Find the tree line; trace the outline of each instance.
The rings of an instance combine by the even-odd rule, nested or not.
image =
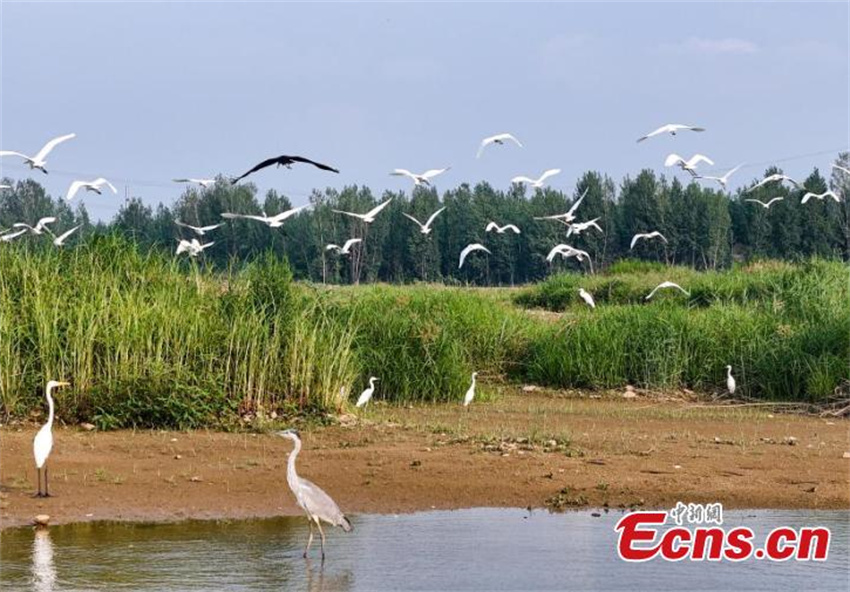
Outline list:
[[[287,258],[296,278],[318,282],[337,283],[434,281],[488,285],[510,285],[538,281],[554,271],[588,269],[576,259],[545,261],[550,248],[563,242],[590,253],[596,271],[625,257],[708,269],[728,268],[733,262],[764,258],[795,260],[814,256],[850,260],[850,206],[828,199],[799,203],[804,191],[821,192],[831,187],[840,197],[850,194],[850,175],[832,169],[829,179],[815,168],[803,182],[804,190],[773,183],[750,192],[725,193],[707,182],[669,178],[647,169],[616,184],[610,177],[598,172],[583,173],[571,195],[551,188],[528,190],[519,184],[501,191],[486,183],[464,184],[440,193],[433,187],[417,186],[410,193],[386,191],[378,196],[367,187],[357,186],[313,191],[308,200],[311,206],[275,229],[253,220],[230,220],[201,240],[216,242],[200,258],[204,263],[219,266],[238,264],[268,252]],[[125,235],[143,247],[174,250],[178,238],[193,238],[192,231],[175,225],[176,220],[198,226],[222,222],[221,213],[274,214],[293,207],[288,197],[271,189],[261,198],[253,184],[233,185],[222,179],[207,189],[188,188],[172,205],[149,206],[138,196],[126,200],[112,220],[91,223],[86,207],[51,198],[35,180],[24,180],[0,194],[0,230],[22,221],[31,223],[43,216],[55,214],[59,231],[81,223],[86,225],[74,242],[112,233]],[[597,218],[604,233],[591,228],[567,239],[565,224],[533,218],[566,212],[585,190],[587,194],[576,212],[578,222]],[[387,199],[393,200],[371,225],[331,210],[365,212]],[[459,251],[472,242],[484,243],[493,253],[471,256],[459,271]],[[443,205],[447,209],[435,220],[431,234],[423,235],[416,224],[401,215],[406,212],[423,222]],[[347,257],[325,249],[328,243],[340,244],[353,236],[364,239]],[[489,221],[517,224],[522,234],[484,232]],[[630,250],[633,234],[659,230],[668,240],[640,241]],[[784,197],[767,209],[745,199],[767,200]],[[850,153],[842,153],[837,163],[850,169]],[[39,237],[24,237],[18,241],[35,244]],[[776,167],[765,170],[765,175],[780,171]],[[50,249],[50,241],[37,241]]]

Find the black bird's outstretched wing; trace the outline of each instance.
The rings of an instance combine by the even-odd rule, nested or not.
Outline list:
[[[320,169],[336,173],[339,173],[339,170],[324,164],[303,157],[297,156],[282,155],[280,156],[267,159],[261,162],[240,176],[232,179],[231,183],[234,184],[245,177],[259,170],[275,164],[287,166],[297,162],[310,164]]]
[[[238,177],[231,180],[231,184],[236,184],[240,180],[249,175],[257,171],[272,165],[279,163],[280,157],[273,157],[265,160],[256,165],[252,168]]]

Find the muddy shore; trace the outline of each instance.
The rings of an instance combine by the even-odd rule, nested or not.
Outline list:
[[[480,506],[584,508],[670,507],[677,502],[722,502],[726,507],[850,509],[850,461],[842,456],[850,447],[850,421],[784,414],[758,407],[726,408],[644,397],[625,399],[613,395],[598,399],[576,394],[519,392],[475,404],[467,414],[458,406],[383,407],[378,405],[350,424],[303,430],[304,448],[298,463],[299,472],[324,488],[347,513],[393,513]],[[156,431],[87,432],[75,427],[57,427],[53,454],[50,459],[51,499],[33,499],[36,476],[30,449],[36,426],[3,426],[0,430],[0,528],[28,524],[36,514],[50,514],[52,524],[100,520],[155,521],[265,517],[300,513],[286,484],[285,469],[290,443],[270,434]]]

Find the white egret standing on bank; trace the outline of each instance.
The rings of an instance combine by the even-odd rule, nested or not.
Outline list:
[[[732,368],[731,364],[726,366],[727,372],[727,389],[730,395],[734,395],[736,388],[736,382],[731,372]]]
[[[334,501],[320,488],[306,479],[299,477],[296,471],[295,463],[302,446],[298,433],[294,430],[285,430],[277,434],[294,442],[294,447],[288,458],[287,467],[287,483],[295,496],[297,504],[304,510],[308,517],[310,528],[309,540],[302,556],[306,558],[313,539],[313,522],[317,526],[320,533],[322,546],[322,560],[325,560],[325,536],[321,526],[321,521],[340,527],[346,532],[352,531],[353,527]]]
[[[33,452],[38,474],[38,490],[35,497],[49,497],[48,482],[48,471],[45,465],[53,446],[53,437],[52,430],[54,419],[54,402],[51,394],[53,390],[58,387],[69,386],[70,383],[51,380],[47,383],[45,391],[45,396],[47,400],[49,413],[47,423],[39,429],[33,441]],[[44,473],[44,487],[42,492],[42,470]]]
[[[358,408],[364,407],[371,399],[375,389],[374,381],[380,380],[374,376],[369,378],[369,387],[362,392],[356,403],[355,407]]]
[[[582,288],[579,288],[579,296],[586,302],[588,306],[595,309],[595,302],[591,294]]]
[[[475,395],[476,379],[478,372],[474,371],[471,376],[472,382],[464,397],[463,406],[467,408],[473,400]]]

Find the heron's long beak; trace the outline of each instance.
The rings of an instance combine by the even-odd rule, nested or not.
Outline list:
[[[58,382],[57,385],[58,386],[62,387],[67,386],[71,386],[71,383],[67,382]]]

